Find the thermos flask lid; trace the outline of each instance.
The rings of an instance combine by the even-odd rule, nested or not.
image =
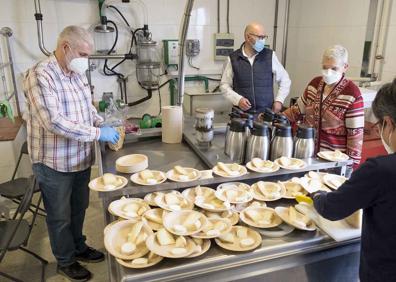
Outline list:
[[[254,128],[252,134],[256,136],[269,136],[269,129],[267,125],[258,122],[254,122]]]
[[[292,137],[292,135],[291,126],[289,125],[278,123],[276,124],[275,125],[276,129],[275,132],[275,136],[284,137]]]
[[[271,109],[267,108],[266,108],[263,113],[263,120],[266,122],[272,122],[274,118],[275,114]]]
[[[245,130],[245,120],[237,118],[235,118],[231,120],[230,130],[234,132],[244,132]]]
[[[296,133],[297,138],[306,139],[313,139],[314,137],[314,128],[306,125],[299,125],[297,131],[297,135]]]

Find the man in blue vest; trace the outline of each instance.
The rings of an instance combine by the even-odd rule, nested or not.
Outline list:
[[[238,50],[234,51],[227,59],[222,76],[220,85],[225,97],[245,112],[256,114],[263,112],[265,108],[272,108],[274,112],[279,112],[282,108],[285,99],[289,94],[291,82],[288,74],[279,61],[274,51],[265,47],[266,41],[268,37],[262,24],[253,22],[246,26],[244,34],[245,41]],[[279,86],[277,94],[274,97],[273,83],[274,77]]]

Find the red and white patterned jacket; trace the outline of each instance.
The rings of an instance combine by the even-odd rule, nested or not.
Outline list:
[[[302,96],[298,98],[296,104],[287,109],[284,113],[290,121],[295,122],[299,120],[306,124],[315,128],[316,132],[316,139],[317,151],[332,150],[339,150],[347,154],[354,162],[353,168],[356,168],[360,164],[363,140],[364,126],[364,121],[363,100],[359,88],[351,81],[343,77],[334,88],[328,96],[321,101],[322,94],[325,84],[322,77],[315,77],[307,86]]]

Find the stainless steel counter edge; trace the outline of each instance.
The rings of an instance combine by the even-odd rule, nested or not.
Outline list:
[[[177,190],[191,187],[209,185],[217,185],[225,182],[229,182],[264,179],[283,175],[294,174],[311,171],[345,166],[351,164],[351,160],[339,162],[329,162],[315,158],[305,160],[308,164],[304,169],[292,170],[281,169],[272,173],[265,173],[249,172],[243,176],[231,178],[227,178],[214,175],[214,177],[212,178],[188,182],[173,182],[169,180],[161,184],[150,186],[146,186],[134,184],[129,178],[130,175],[124,174],[128,179],[128,185],[122,189],[106,192],[99,192],[99,197],[104,198],[112,198],[124,196],[141,196],[151,192],[163,191],[176,189]],[[107,171],[107,167],[102,167],[102,171]]]

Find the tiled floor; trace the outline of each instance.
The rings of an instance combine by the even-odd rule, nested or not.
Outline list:
[[[0,264],[0,271],[10,274],[24,281],[31,282],[40,281],[41,269],[40,263],[33,257],[19,250],[8,252],[3,260]],[[40,255],[49,261],[46,270],[46,281],[53,282],[58,282],[69,281],[62,276],[56,274],[56,262],[54,257],[51,252],[45,220],[43,217],[38,217],[34,227],[28,244],[28,248]],[[91,196],[90,205],[87,211],[84,228],[84,232],[87,237],[87,244],[104,252],[103,235],[103,229],[104,225],[102,207],[101,202],[96,193],[92,191]],[[93,274],[93,281],[99,282],[108,281],[107,264],[105,260],[104,262],[93,264],[83,263]],[[2,277],[0,276],[0,281],[9,281]]]

